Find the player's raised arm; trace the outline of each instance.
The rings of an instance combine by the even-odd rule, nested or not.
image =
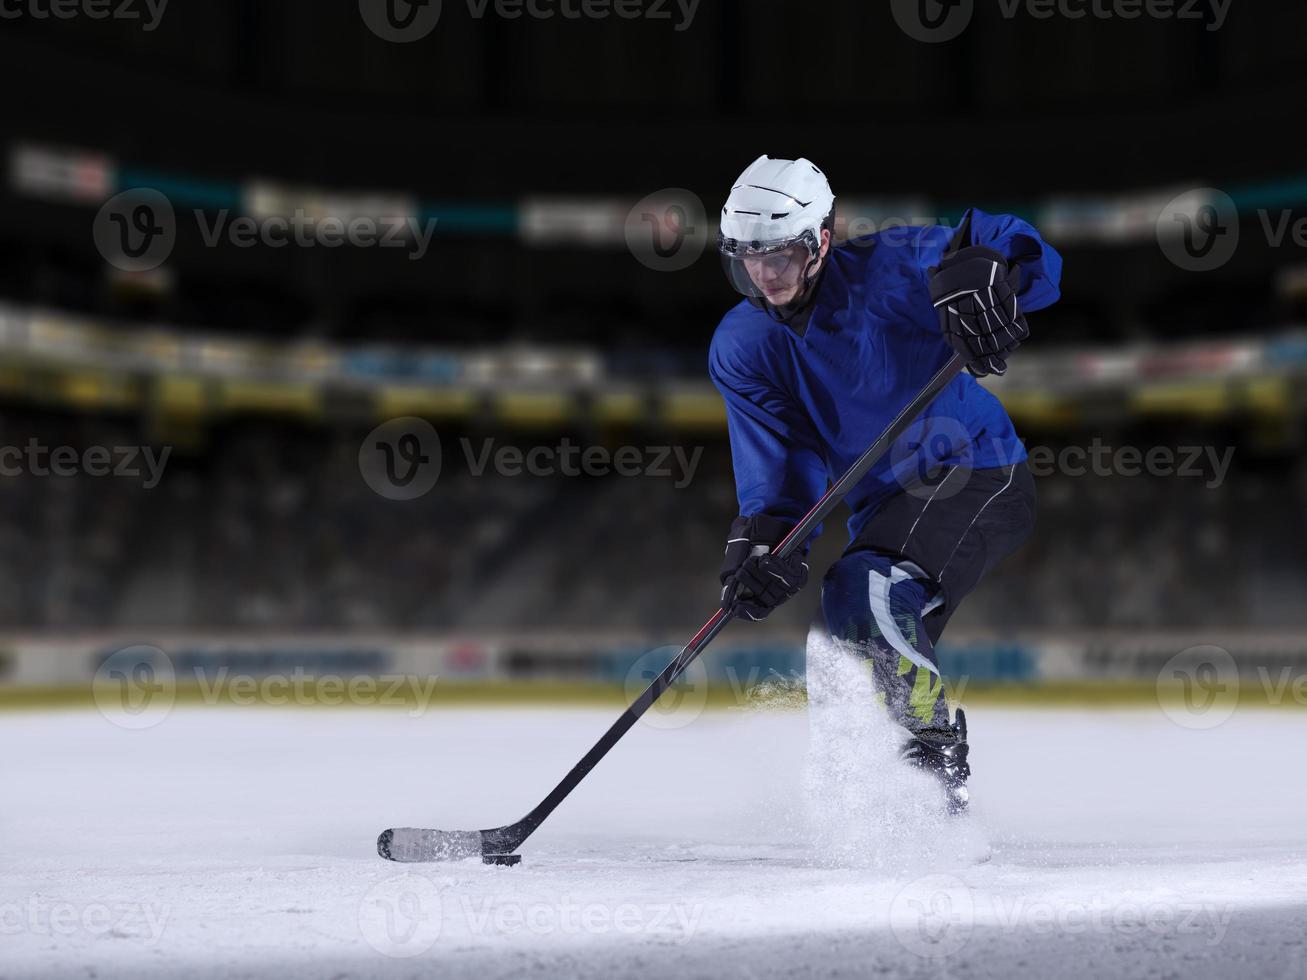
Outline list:
[[[967,368],[974,377],[1005,374],[1007,358],[1030,336],[1025,314],[1049,306],[1059,297],[1061,258],[1030,224],[1011,216],[991,216],[973,209],[967,212],[937,262],[927,269],[931,298],[938,313],[941,331],[955,350],[967,359]]]

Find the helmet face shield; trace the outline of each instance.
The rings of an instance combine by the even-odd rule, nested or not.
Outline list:
[[[768,243],[751,242],[745,243],[723,238],[720,247],[724,271],[733,288],[745,297],[764,301],[775,306],[787,304],[797,298],[806,287],[808,270],[815,253],[805,238]]]
[[[775,159],[762,155],[747,168],[735,182],[721,212],[718,241],[725,274],[735,290],[782,321],[797,315],[811,299],[824,235],[834,214],[834,197],[824,174],[811,161]]]

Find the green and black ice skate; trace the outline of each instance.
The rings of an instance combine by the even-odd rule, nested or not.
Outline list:
[[[967,732],[964,710],[956,710],[956,721],[947,729],[933,729],[920,732],[905,743],[901,753],[903,760],[916,767],[936,774],[944,790],[946,811],[951,815],[960,815],[967,811],[969,803],[967,781],[969,774]]]

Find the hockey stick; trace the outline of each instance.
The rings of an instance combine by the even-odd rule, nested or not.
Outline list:
[[[487,864],[514,864],[521,859],[514,852],[543,822],[674,681],[692,663],[730,620],[729,614],[720,608],[539,805],[516,823],[482,831],[447,831],[413,828],[396,828],[383,831],[376,842],[381,857],[398,862],[422,862],[456,860],[480,856]],[[960,372],[964,362],[956,353],[900,412],[879,437],[815,505],[778,546],[775,553],[783,558],[795,551],[865,475],[916,418]]]

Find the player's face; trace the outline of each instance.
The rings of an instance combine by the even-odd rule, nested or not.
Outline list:
[[[801,243],[784,250],[764,255],[745,257],[743,261],[748,275],[767,302],[774,306],[781,306],[794,301],[798,298],[803,282],[804,271],[810,260],[808,249]]]

